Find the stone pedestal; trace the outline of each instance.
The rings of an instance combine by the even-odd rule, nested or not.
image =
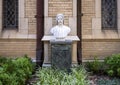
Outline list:
[[[69,44],[67,46],[71,44],[71,50],[72,48],[71,52],[71,56],[72,64],[77,64],[77,41],[81,41],[80,40],[77,36],[68,36],[64,39],[57,39],[53,36],[43,36],[42,40],[44,43],[44,64],[42,65],[47,66],[51,65],[51,48],[52,50],[51,45],[54,46],[55,44],[55,46],[59,44],[60,44],[60,47],[64,46],[63,47],[67,45],[65,44]]]
[[[64,69],[70,69],[72,61],[72,55],[71,57],[72,53],[72,41],[66,41],[68,40],[64,41],[53,41],[49,42],[51,43],[51,64],[53,68]]]

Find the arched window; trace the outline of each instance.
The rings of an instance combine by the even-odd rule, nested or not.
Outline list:
[[[102,7],[101,5],[102,9],[102,28],[105,29],[111,29],[112,30],[117,29],[117,0],[102,0]]]
[[[18,27],[18,0],[3,0],[3,29],[17,29]]]

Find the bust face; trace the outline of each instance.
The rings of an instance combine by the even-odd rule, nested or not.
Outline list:
[[[57,19],[58,25],[63,25],[63,17],[62,16],[58,16]]]

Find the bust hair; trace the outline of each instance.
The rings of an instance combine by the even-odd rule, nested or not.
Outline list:
[[[58,19],[58,18],[60,15],[63,19],[64,21],[64,15],[62,14],[57,14],[56,19],[57,21]]]

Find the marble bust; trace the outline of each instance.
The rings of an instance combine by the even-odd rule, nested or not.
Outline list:
[[[56,39],[63,39],[70,33],[71,29],[67,26],[66,26],[63,24],[64,20],[64,15],[62,14],[57,14],[56,18],[57,24],[57,25],[52,28],[51,28],[50,32],[54,35],[52,36],[55,36]]]

